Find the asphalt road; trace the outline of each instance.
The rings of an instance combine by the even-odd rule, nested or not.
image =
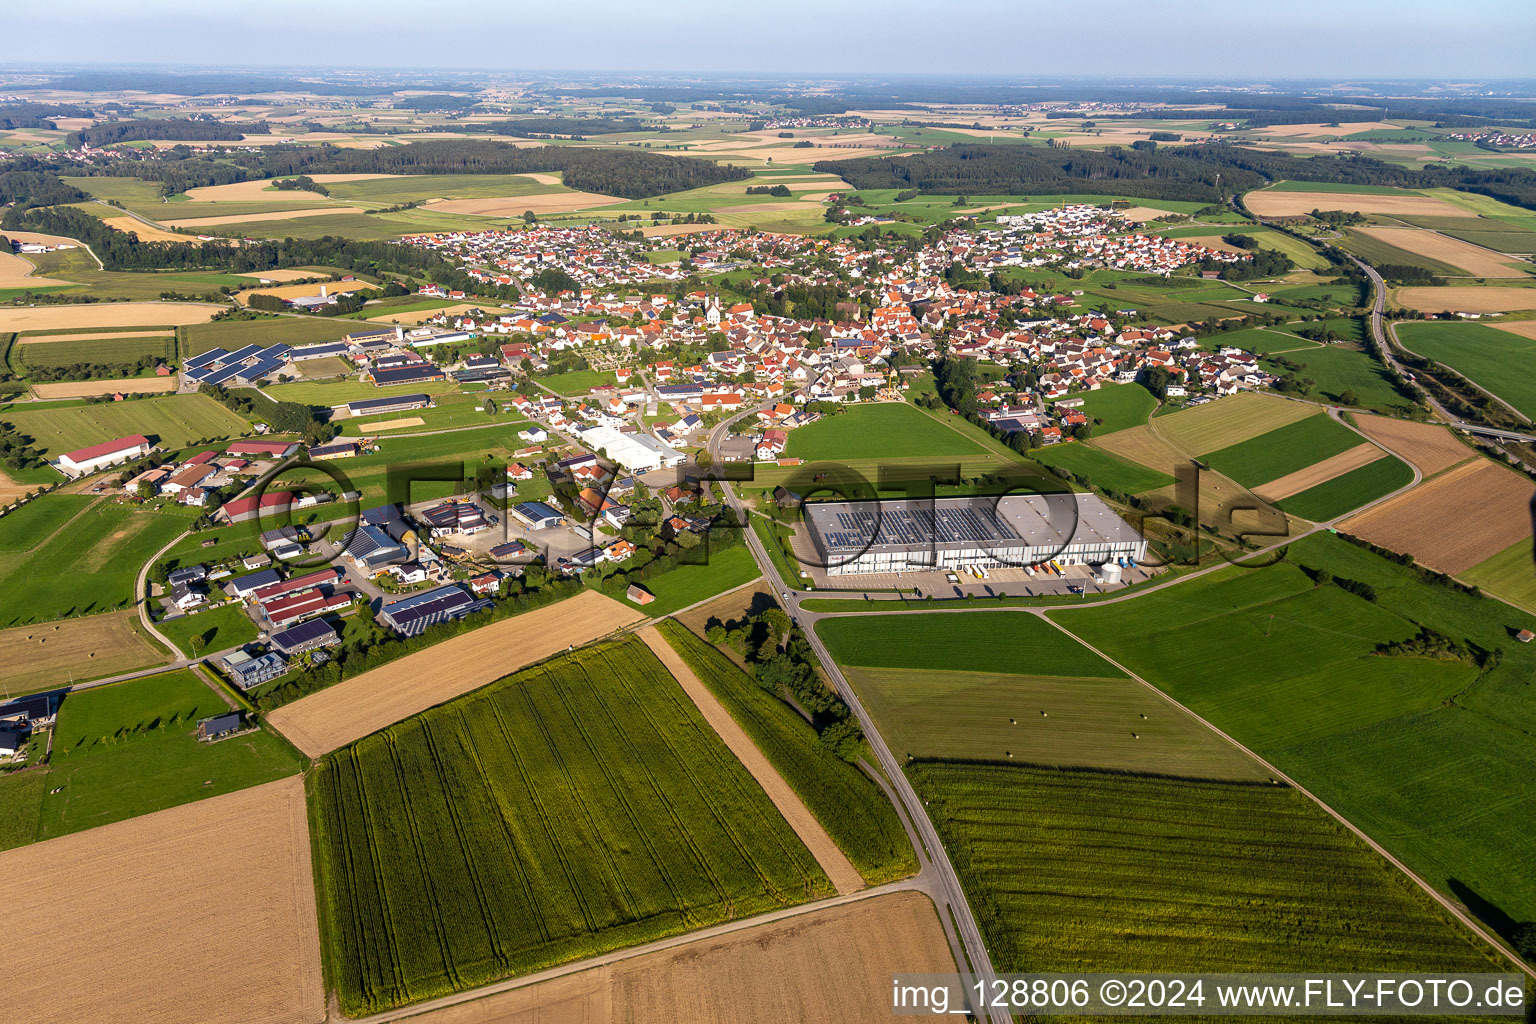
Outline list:
[[[858,721],[880,766],[920,841],[916,850],[925,875],[929,876],[926,889],[938,906],[941,919],[952,919],[969,968],[963,960],[957,965],[970,983],[985,981],[989,992],[996,977],[986,946],[956,873],[936,829],[899,763],[881,736],[878,727],[814,630],[815,616],[798,609],[799,595],[793,593],[753,530],[746,529],[744,537],[765,578],[783,598],[801,626],[825,673]],[[746,409],[716,425],[709,436],[707,449],[713,459],[730,425],[766,407],[766,403]],[[746,514],[731,484],[722,482],[722,488],[732,509],[743,519]],[[1005,1024],[1012,1019],[1006,1014],[989,1009],[978,1018]]]

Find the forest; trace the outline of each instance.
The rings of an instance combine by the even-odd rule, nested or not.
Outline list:
[[[110,122],[83,129],[70,135],[71,145],[86,145],[97,148],[110,146],[125,142],[147,140],[162,140],[195,142],[216,141],[239,141],[247,134],[270,134],[270,129],[266,122],[254,122],[237,126],[215,121],[187,118],[170,119],[150,119]]]
[[[564,183],[574,189],[638,199],[752,177],[747,170],[700,159],[656,154],[643,151],[550,146],[522,147],[491,140],[427,140],[407,145],[370,150],[342,149],[328,144],[317,147],[272,146],[259,153],[234,153],[217,156],[128,157],[103,164],[65,161],[45,164],[33,160],[37,167],[77,174],[134,177],[161,182],[163,194],[173,195],[195,187],[282,176],[323,173],[458,174],[509,174],[562,172]]]
[[[1536,209],[1536,172],[1521,168],[1430,167],[1413,169],[1358,155],[1303,157],[1222,144],[1200,145],[1176,150],[1134,151],[1112,146],[1101,152],[958,144],[942,150],[905,156],[817,162],[814,170],[840,174],[859,189],[896,188],[931,194],[989,195],[1074,193],[1084,191],[1084,181],[1112,182],[1114,194],[1175,200],[1214,201],[1279,179],[1420,188],[1448,187],[1489,196],[1514,205]]]
[[[440,126],[440,130],[460,132],[484,133],[529,138],[548,135],[570,136],[574,138],[596,135],[638,132],[644,129],[642,122],[634,118],[609,118],[532,117],[491,122]]]

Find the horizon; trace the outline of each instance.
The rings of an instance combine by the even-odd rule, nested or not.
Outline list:
[[[29,65],[123,66],[123,51],[176,52],[175,66],[228,68],[240,66],[367,70],[450,71],[441,54],[464,48],[454,28],[477,25],[476,42],[507,33],[509,61],[501,65],[473,53],[462,73],[595,74],[896,75],[920,61],[925,74],[1029,78],[1106,76],[1126,80],[1388,80],[1445,81],[1530,80],[1521,48],[1490,46],[1490,40],[1536,38],[1536,7],[1516,0],[1472,0],[1459,6],[1455,23],[1448,22],[1442,5],[1426,0],[1341,6],[1320,0],[1297,0],[1283,11],[1256,7],[1229,9],[1211,0],[1196,0],[1175,14],[1130,0],[1107,0],[1095,18],[1041,4],[984,3],[976,10],[937,24],[925,7],[903,0],[884,11],[863,3],[836,10],[797,0],[771,13],[719,10],[695,0],[642,9],[602,0],[582,20],[605,26],[601,39],[573,31],[563,10],[504,9],[483,3],[425,17],[401,0],[383,0],[366,24],[348,25],[346,37],[306,35],[293,19],[308,19],[312,11],[295,0],[276,0],[259,8],[213,9],[184,0],[150,0],[128,12],[99,0],[64,0],[46,10],[8,12],[11,30],[0,44],[0,61]],[[1194,53],[1207,67],[1193,74],[1137,72],[1143,61],[1175,61]],[[559,46],[539,54],[517,44],[527,38],[568,43],[583,55],[580,68],[560,61]],[[742,42],[750,55],[773,52],[777,70],[743,71]],[[377,64],[338,62],[338,50],[367,51]],[[1005,30],[978,34],[975,27],[996,23]],[[67,37],[56,31],[62,17],[73,23]],[[426,20],[426,33],[401,29]],[[1055,45],[1082,36],[1088,46]],[[440,28],[442,48],[430,46]],[[1107,39],[1099,26],[1115,26]]]

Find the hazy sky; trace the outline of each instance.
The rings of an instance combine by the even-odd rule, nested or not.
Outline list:
[[[0,61],[196,63],[228,68],[232,65],[711,71],[776,71],[830,75],[856,73],[993,73],[1016,75],[1197,76],[1364,78],[1526,77],[1535,75],[1536,0],[946,0],[589,0],[577,2],[375,0],[357,5],[281,0],[55,0],[49,3],[7,3],[0,17]]]

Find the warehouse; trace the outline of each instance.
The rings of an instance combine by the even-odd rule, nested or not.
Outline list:
[[[1097,497],[1091,493],[917,500],[810,503],[804,508],[818,560],[829,575],[885,573],[980,566],[986,568],[1022,567],[1053,561],[1066,565],[1115,563],[1118,559],[1141,560],[1146,556],[1147,541]]]
[[[430,625],[463,617],[491,606],[491,601],[484,599],[476,599],[459,586],[449,584],[385,605],[378,615],[379,619],[404,637],[418,635]]]
[[[609,427],[599,426],[580,432],[583,443],[595,450],[599,451],[631,473],[642,473],[660,468],[680,465],[686,460],[683,454],[647,435],[637,433],[627,434]]]
[[[513,517],[531,530],[539,530],[559,526],[565,524],[565,519],[560,511],[543,502],[532,501],[515,504],[509,510]]]
[[[58,468],[67,475],[73,477],[87,474],[149,454],[153,447],[148,439],[141,435],[130,435],[62,454],[57,461]]]
[[[348,402],[347,407],[349,415],[355,417],[406,411],[430,407],[432,403],[431,397],[424,394],[412,394],[371,400]]]
[[[271,644],[277,651],[290,658],[322,647],[333,646],[340,643],[340,637],[333,626],[323,618],[315,618],[273,634],[270,639]]]
[[[413,362],[385,368],[377,367],[370,371],[369,376],[376,387],[425,383],[444,380],[445,376],[442,370],[432,364],[423,362]]]

